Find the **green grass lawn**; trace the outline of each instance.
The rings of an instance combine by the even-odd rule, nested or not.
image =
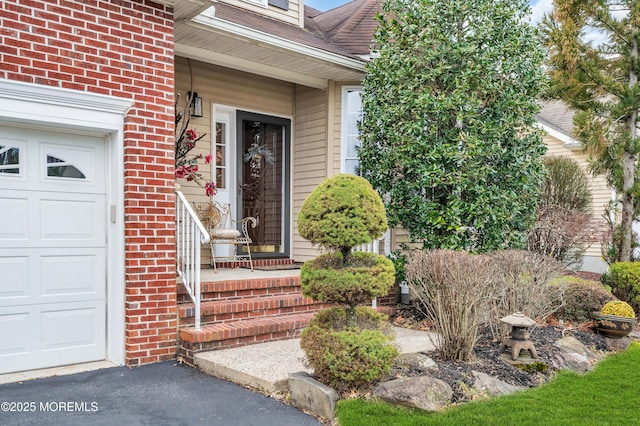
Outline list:
[[[609,357],[599,362],[593,371],[583,376],[562,370],[555,379],[542,387],[484,401],[463,404],[438,413],[428,413],[423,411],[398,408],[384,403],[359,400],[339,401],[337,413],[340,426],[352,426],[457,425],[546,425],[617,425],[640,425],[640,343],[633,343],[627,351]]]

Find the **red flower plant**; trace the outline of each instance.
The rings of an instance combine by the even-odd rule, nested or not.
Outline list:
[[[197,142],[205,136],[205,134],[198,135],[194,129],[187,129],[190,120],[189,107],[185,108],[185,112],[180,114],[177,110],[177,102],[176,104],[175,123],[176,127],[175,152],[175,178],[185,179],[190,182],[192,181],[204,188],[207,196],[211,196],[215,195],[217,189],[215,183],[212,181],[203,182],[204,178],[199,171],[199,160],[205,158],[205,164],[210,164],[212,157],[211,153],[204,156],[200,154],[189,156],[189,152],[196,146]],[[184,122],[181,127],[179,124],[182,120],[183,116],[186,117]]]

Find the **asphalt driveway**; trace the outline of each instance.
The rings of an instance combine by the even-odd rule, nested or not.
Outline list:
[[[0,385],[0,425],[126,425],[230,425],[291,426],[320,425],[318,421],[296,409],[259,393],[253,392],[234,384],[206,375],[197,369],[171,361],[142,366],[137,368],[115,367],[101,370]]]

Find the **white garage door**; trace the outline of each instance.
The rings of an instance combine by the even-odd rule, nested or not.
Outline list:
[[[106,217],[105,140],[100,138],[0,126],[0,373],[12,372],[106,359]]]

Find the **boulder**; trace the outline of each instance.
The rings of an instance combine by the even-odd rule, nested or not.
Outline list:
[[[393,380],[379,384],[374,390],[374,395],[387,402],[428,411],[438,411],[451,402],[453,392],[450,386],[442,380],[426,375],[417,377],[404,378]]]
[[[553,344],[562,350],[562,353],[556,357],[557,365],[561,368],[566,368],[579,373],[590,371],[595,363],[603,357],[590,349],[589,349],[577,339],[571,336],[567,336],[560,339]]]
[[[438,367],[435,361],[431,358],[424,354],[420,353],[411,353],[405,354],[399,356],[395,362],[399,366],[418,369],[422,370],[429,369],[437,369]]]
[[[625,351],[631,343],[631,338],[627,337],[620,338],[614,339],[605,337],[605,342],[609,351],[621,352]]]
[[[333,419],[335,414],[335,407],[339,397],[338,393],[332,388],[321,383],[313,378],[306,372],[290,373],[288,381],[290,392],[290,401],[293,406],[297,408],[327,419]]]
[[[522,387],[509,384],[503,381],[489,375],[488,374],[473,370],[472,372],[475,378],[475,381],[473,387],[484,394],[494,396],[510,394],[523,389]]]

